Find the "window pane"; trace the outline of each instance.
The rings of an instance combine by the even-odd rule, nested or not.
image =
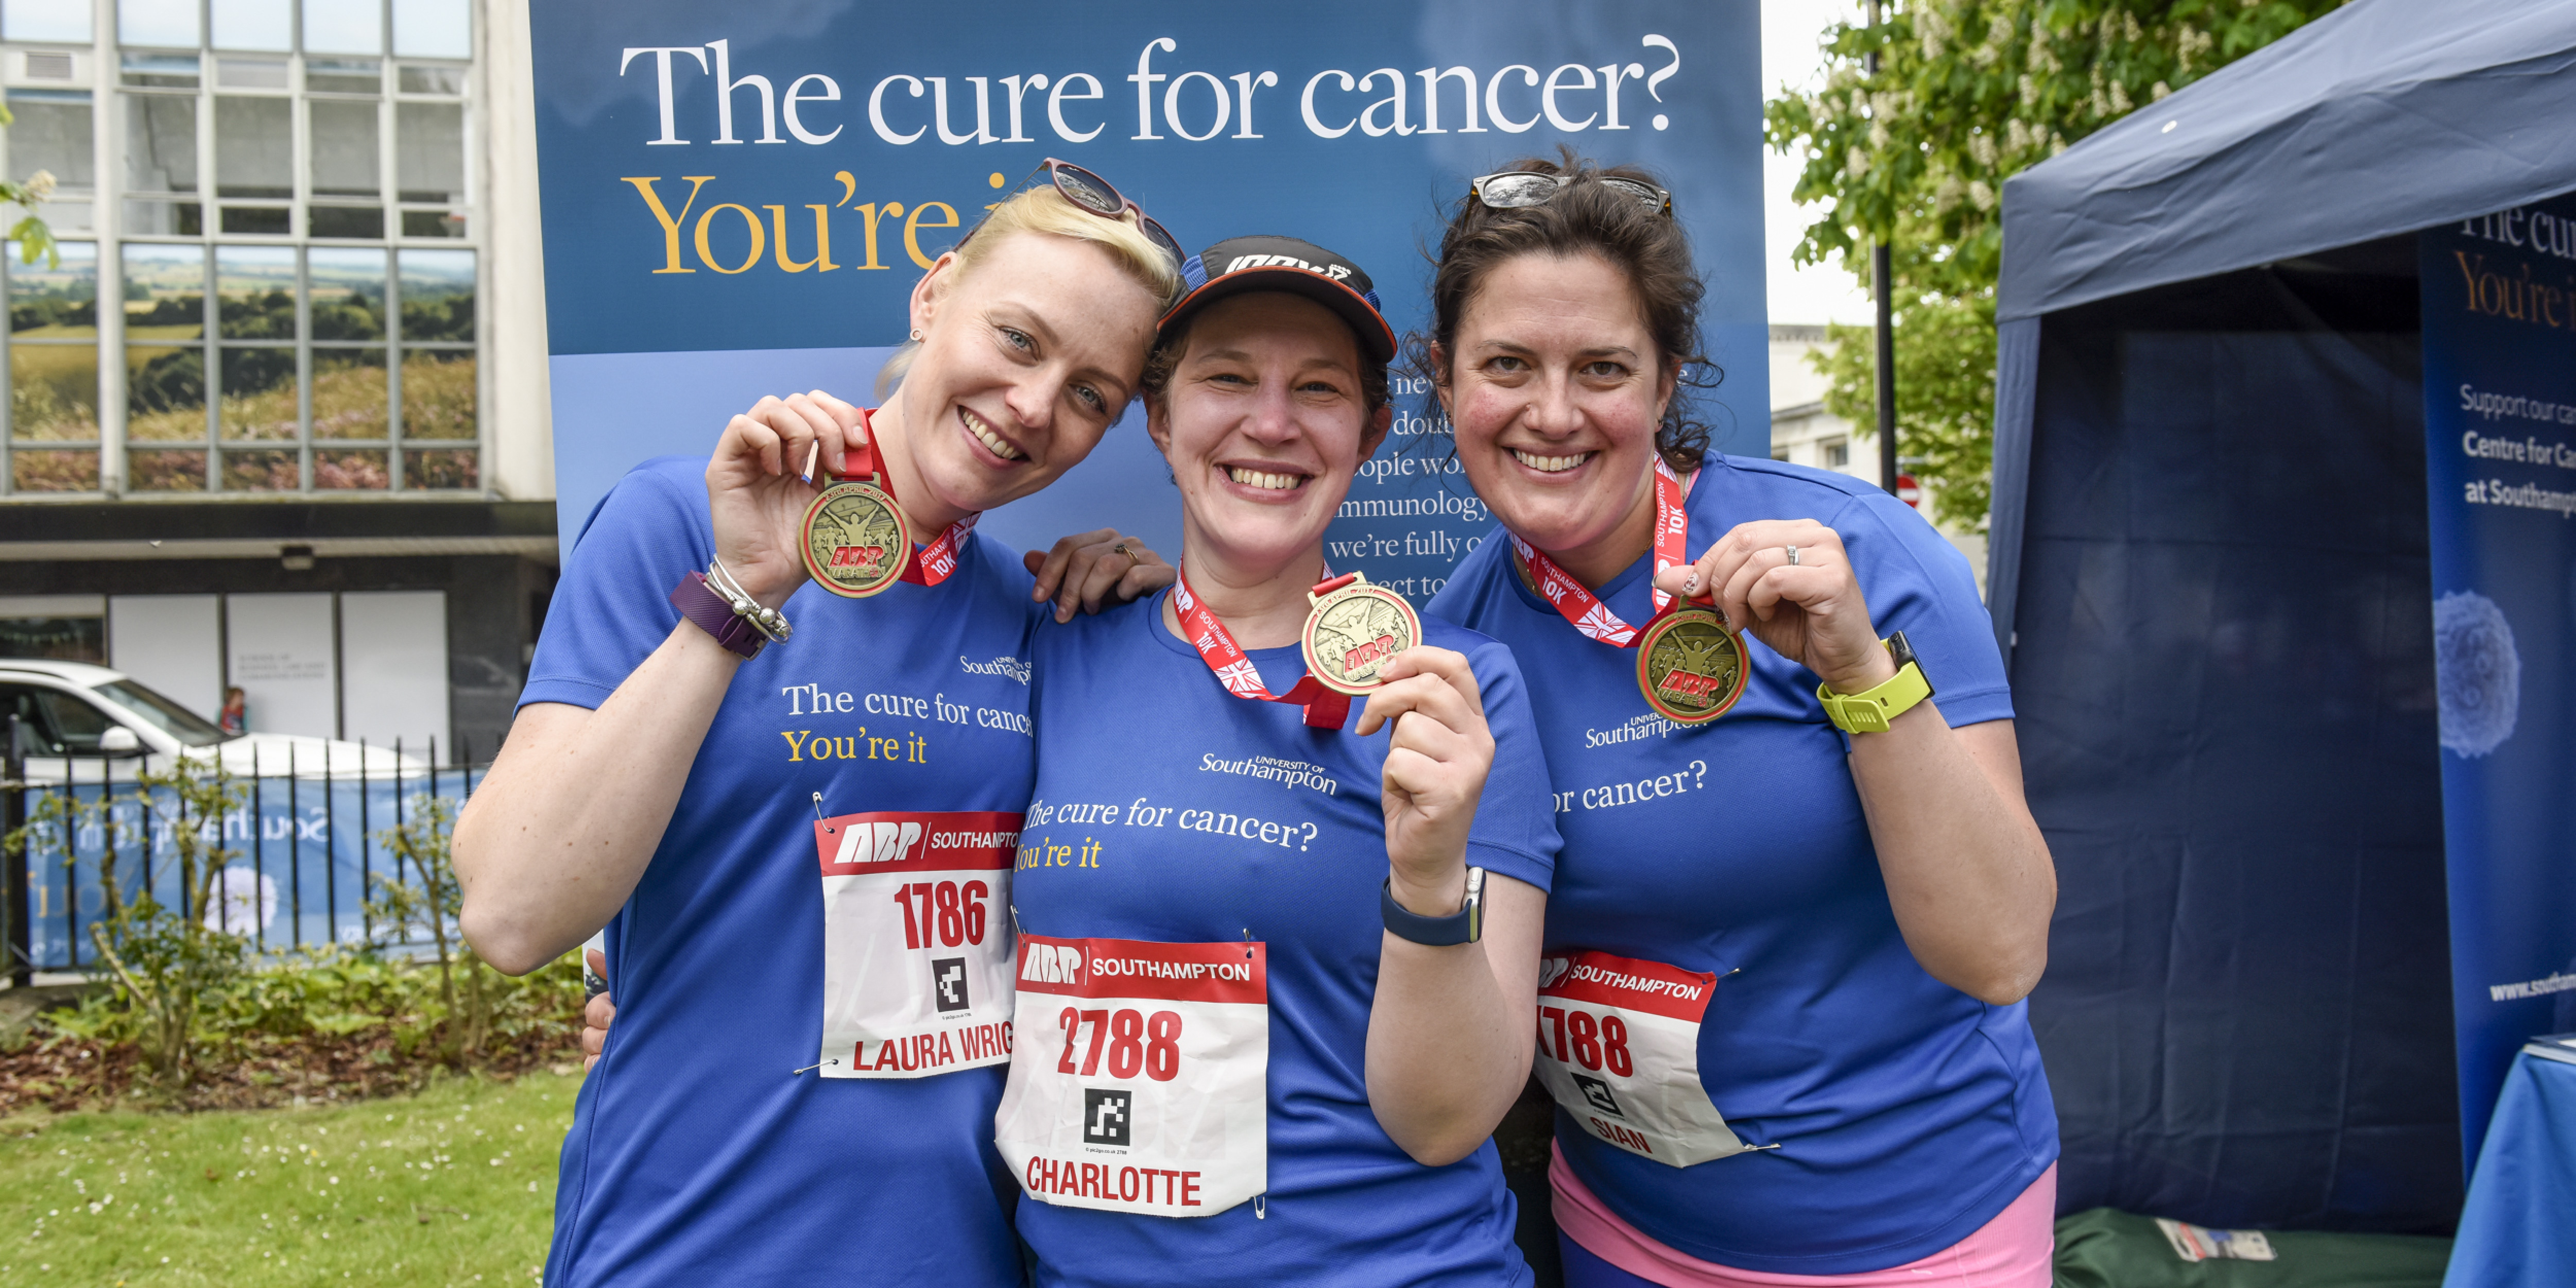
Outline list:
[[[284,89],[288,87],[289,62],[285,59],[224,57],[217,60],[217,83],[219,87],[254,89]]]
[[[318,448],[315,455],[314,482],[316,490],[384,490],[390,487],[388,452],[380,449]]]
[[[96,246],[90,243],[60,243],[60,267],[48,267],[41,256],[36,264],[22,263],[18,243],[10,242],[6,247],[10,330],[15,339],[88,338],[96,337]]]
[[[313,192],[318,195],[377,197],[380,193],[378,108],[376,103],[315,100],[308,104]]]
[[[125,230],[135,235],[197,236],[203,233],[202,207],[194,202],[181,203],[131,200],[123,203]]]
[[[128,94],[126,115],[125,150],[128,189],[139,191],[192,193],[198,190],[197,98],[164,95]]]
[[[204,442],[207,437],[203,351],[201,347],[131,345],[127,350],[128,416],[126,435],[128,442]]]
[[[226,233],[285,236],[290,232],[291,211],[284,207],[228,207],[222,209],[221,230]]]
[[[228,339],[269,339],[291,342],[295,337],[295,251],[289,247],[256,247],[224,246],[217,249],[217,280],[221,337]],[[226,393],[238,392],[228,381]]]
[[[383,208],[378,206],[314,206],[307,209],[307,232],[310,237],[378,240],[384,236]]]
[[[401,56],[469,58],[473,55],[468,0],[393,0],[394,51]]]
[[[285,51],[292,47],[292,0],[211,0],[212,43],[216,48]]]
[[[148,54],[128,51],[122,55],[122,84],[135,87],[196,88],[199,82],[199,59],[195,53],[179,54]]]
[[[172,340],[202,337],[205,333],[205,251],[200,247],[126,243],[123,250],[124,302],[129,340]]]
[[[355,54],[382,54],[384,43],[381,5],[370,0],[307,0],[304,6],[304,48],[309,52]]]
[[[404,102],[397,106],[397,184],[402,202],[460,202],[464,201],[463,109],[461,104]]]
[[[381,340],[385,338],[386,252],[372,249],[316,248],[308,252],[309,304],[314,340]]]
[[[0,7],[0,35],[11,41],[90,44],[94,40],[90,0],[6,0]]]
[[[122,44],[194,48],[200,44],[198,0],[119,0],[119,36]]]
[[[406,489],[471,489],[479,486],[477,455],[473,450],[445,450],[425,451],[407,450],[403,453]]]
[[[6,99],[14,120],[7,130],[12,173],[24,177],[40,170],[50,171],[62,186],[73,188],[95,187],[92,104],[86,91],[16,90],[9,93]]]
[[[204,490],[207,452],[201,450],[128,450],[128,490],[142,492],[196,492]]]
[[[294,440],[300,435],[295,355],[291,348],[227,348],[220,350],[221,405],[219,415],[221,436],[226,440]]]
[[[310,58],[306,64],[306,88],[315,92],[378,95],[382,89],[382,62],[370,59],[332,59]]]
[[[313,435],[316,439],[381,440],[388,436],[390,417],[385,351],[381,349],[315,349],[313,356]]]
[[[403,430],[407,439],[473,440],[478,436],[477,418],[476,357],[469,351],[411,351],[405,355],[402,371],[404,413]]]
[[[69,492],[98,490],[98,455],[96,449],[64,450],[20,450],[12,451],[12,486],[19,492]]]
[[[402,336],[408,342],[474,340],[475,252],[468,250],[407,250],[400,252]]]
[[[464,213],[438,210],[406,210],[401,213],[401,232],[404,237],[417,238],[464,238],[468,222]]]
[[[220,196],[281,198],[293,196],[291,101],[284,98],[218,97],[216,101],[217,190]]]
[[[10,349],[10,409],[12,438],[19,440],[94,441],[100,436],[97,424],[97,351],[94,345],[50,345],[18,344]]]
[[[299,489],[298,453],[292,450],[276,451],[224,452],[221,484],[226,491],[294,491]]]
[[[398,71],[398,88],[401,93],[459,96],[465,92],[466,69],[462,67],[429,65],[404,65]]]

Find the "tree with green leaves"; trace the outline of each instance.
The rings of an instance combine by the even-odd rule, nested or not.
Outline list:
[[[2000,195],[2005,179],[2112,122],[2340,7],[2344,0],[1889,0],[1876,27],[1858,14],[1823,33],[1828,66],[1822,86],[1772,100],[1765,111],[1771,145],[1806,162],[1793,196],[1824,209],[1794,252],[1798,264],[1835,263],[1867,282],[1871,244],[1890,245],[1900,447],[1914,474],[1929,485],[1940,522],[1981,529],[1990,499],[1996,289],[2001,253]],[[1831,380],[1825,408],[1865,429],[1877,423],[1874,341],[1870,327],[1835,326],[1817,368]]]
[[[413,798],[409,819],[377,833],[377,840],[396,858],[396,874],[371,874],[377,895],[368,901],[369,916],[383,945],[402,944],[424,935],[431,941],[444,1011],[442,1043],[447,1058],[462,1061],[480,1053],[491,1027],[490,970],[456,932],[461,906],[461,886],[450,860],[450,842],[457,806],[453,799],[423,793]],[[458,975],[462,975],[463,1006],[459,1005]]]

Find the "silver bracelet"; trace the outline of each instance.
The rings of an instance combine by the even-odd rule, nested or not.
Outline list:
[[[707,575],[707,583],[727,604],[730,610],[771,642],[785,642],[792,633],[792,628],[783,614],[760,604],[743,590],[722,563],[720,558],[712,558]]]

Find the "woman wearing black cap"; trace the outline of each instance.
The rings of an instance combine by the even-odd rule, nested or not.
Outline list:
[[[1395,345],[1359,267],[1302,241],[1259,236],[1218,243],[1184,271],[1195,287],[1165,318],[1145,380],[1150,430],[1183,496],[1182,580],[1170,593],[1037,633],[1032,707],[1040,767],[1012,882],[1019,943],[1015,1047],[997,1141],[1025,1196],[1017,1218],[1042,1284],[1525,1284],[1490,1132],[1515,1097],[1530,1059],[1538,939],[1557,841],[1525,691],[1508,652],[1477,633],[1418,618],[1401,599],[1325,569],[1321,542],[1357,470],[1390,428],[1385,369]]]

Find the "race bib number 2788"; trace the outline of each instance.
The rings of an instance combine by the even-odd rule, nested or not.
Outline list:
[[[1011,935],[1008,919],[1008,881],[1022,819],[1017,813],[888,811],[843,815],[814,824],[825,913],[825,994],[820,1071],[824,1077],[916,1078],[1008,1062],[1012,1043]]]

